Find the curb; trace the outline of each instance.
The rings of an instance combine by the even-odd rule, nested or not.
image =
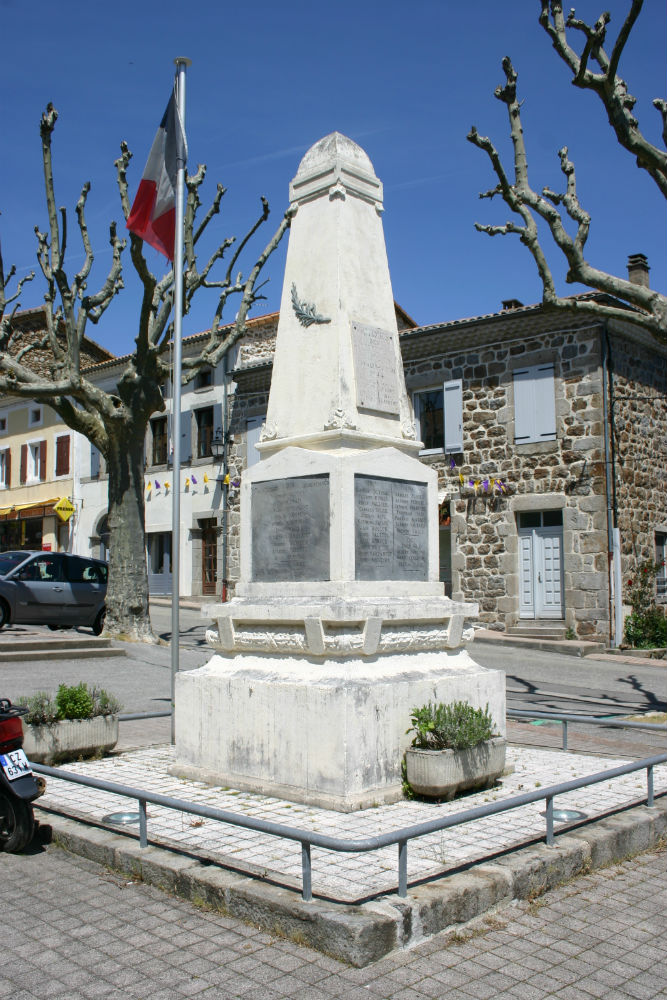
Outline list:
[[[534,843],[475,865],[469,869],[411,887],[405,900],[393,894],[360,904],[343,904],[320,899],[305,902],[293,891],[203,862],[164,847],[152,846],[141,849],[136,838],[92,826],[35,808],[43,824],[52,827],[54,843],[70,852],[131,875],[158,888],[252,924],[269,933],[309,946],[355,967],[365,967],[397,949],[408,947],[444,930],[450,930],[514,900],[532,899],[575,877],[652,848],[667,834],[667,797],[662,796],[652,808],[638,804],[616,814],[572,828],[558,835],[554,847]]]
[[[590,655],[607,651],[603,642],[549,639],[536,639],[499,633],[476,631],[472,645],[479,643],[500,645],[551,652],[556,652],[581,658]]]

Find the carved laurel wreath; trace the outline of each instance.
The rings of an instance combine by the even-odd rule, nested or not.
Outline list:
[[[308,327],[312,324],[323,324],[330,323],[331,319],[318,314],[314,303],[309,303],[299,300],[296,285],[292,282],[291,291],[291,295],[292,305],[296,316],[302,326]]]

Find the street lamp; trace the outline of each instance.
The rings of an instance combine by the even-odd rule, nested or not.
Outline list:
[[[218,462],[222,461],[225,453],[227,443],[224,439],[220,428],[218,428],[210,444],[212,456]]]

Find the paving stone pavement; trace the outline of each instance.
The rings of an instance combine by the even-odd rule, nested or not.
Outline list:
[[[547,749],[507,746],[507,760],[514,770],[496,787],[447,802],[406,801],[345,814],[237,790],[215,787],[171,776],[168,769],[174,758],[173,746],[154,746],[99,760],[64,765],[62,769],[270,821],[346,839],[369,838],[556,783],[610,769],[625,761]],[[148,836],[161,843],[202,852],[234,869],[265,872],[282,884],[301,887],[301,857],[299,844],[242,828],[201,819],[151,804],[148,810]],[[409,879],[425,878],[545,835],[544,804],[543,800],[411,841],[408,856]],[[375,891],[394,892],[397,878],[397,850],[393,846],[361,855],[313,850],[313,892],[352,903]],[[39,806],[101,823],[109,813],[137,809],[136,801],[111,794],[49,777],[45,796],[39,800]],[[558,796],[557,808],[579,810],[592,816],[646,797],[646,772],[638,772]],[[667,763],[655,767],[655,793],[667,789]]]
[[[207,911],[51,846],[18,856],[0,855],[0,897],[4,912],[0,996],[20,1000],[172,1000],[183,997],[259,1000],[436,1000],[519,1000],[612,998],[616,1000],[650,1000],[667,996],[664,968],[667,960],[667,852],[664,847],[578,879],[530,903],[515,903],[453,935],[445,933],[363,969],[354,969],[291,941],[277,939],[217,912]]]

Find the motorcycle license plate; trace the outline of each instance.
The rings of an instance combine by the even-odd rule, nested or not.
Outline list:
[[[5,754],[0,754],[0,765],[4,773],[8,780],[12,781],[16,779],[33,773],[26,755],[22,749],[18,749]]]

